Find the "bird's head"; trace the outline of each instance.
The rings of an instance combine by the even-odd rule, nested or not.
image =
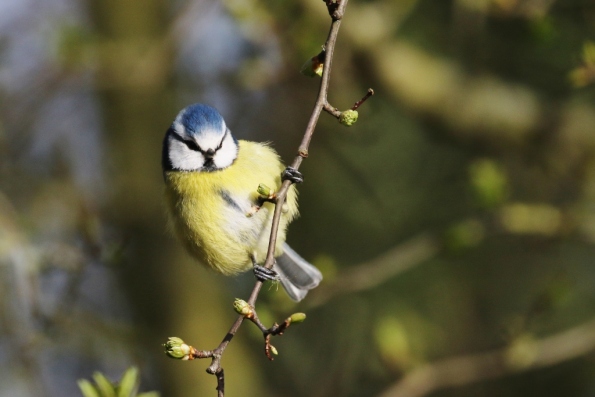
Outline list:
[[[194,104],[185,108],[179,113],[166,134],[163,145],[162,164],[164,171],[174,170],[187,171],[214,171],[228,167],[234,162],[238,153],[238,143],[227,127],[223,118],[215,108],[201,104]]]

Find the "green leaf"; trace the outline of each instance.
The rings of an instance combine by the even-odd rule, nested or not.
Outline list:
[[[117,397],[134,397],[138,389],[139,382],[138,379],[138,369],[135,367],[130,367],[125,373],[122,377],[118,387]]]
[[[80,379],[77,383],[84,397],[101,397],[99,393],[93,385],[88,380],[84,379]]]
[[[159,392],[147,392],[138,394],[138,390],[140,382],[138,368],[134,367],[129,367],[117,384],[110,382],[101,372],[96,372],[93,374],[93,378],[95,385],[90,381],[83,379],[79,380],[78,384],[83,394],[83,397],[159,397]]]
[[[99,372],[95,372],[93,375],[93,380],[94,378],[97,388],[100,392],[100,397],[116,397],[115,387],[103,374]]]

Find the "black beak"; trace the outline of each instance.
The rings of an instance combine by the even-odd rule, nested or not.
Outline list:
[[[205,153],[204,151],[204,155],[207,160],[212,160],[216,152],[214,149],[208,149]]]

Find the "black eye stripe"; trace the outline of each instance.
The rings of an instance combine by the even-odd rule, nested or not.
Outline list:
[[[229,132],[229,129],[227,129],[220,143],[215,150],[216,151],[217,151],[222,148],[223,143]]]
[[[194,141],[190,140],[186,140],[182,138],[182,137],[175,133],[171,133],[170,136],[174,139],[184,144],[191,150],[196,151],[203,152],[201,148]]]
[[[194,151],[198,151],[202,153],[203,152],[201,148],[196,144],[196,142],[188,140],[189,141],[184,140],[184,142],[187,146],[190,149]]]
[[[203,155],[207,153],[194,141],[192,140],[187,140],[174,133],[170,134],[174,139],[179,141],[185,144],[190,150],[197,151],[203,154]],[[218,151],[222,146],[229,132],[227,129],[221,141],[217,147],[216,147],[215,151]]]

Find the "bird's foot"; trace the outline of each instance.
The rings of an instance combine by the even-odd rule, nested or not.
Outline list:
[[[303,177],[301,173],[299,171],[292,167],[288,167],[282,172],[281,177],[281,178],[284,182],[284,180],[289,180],[293,183],[302,183],[303,181]]]
[[[262,282],[269,281],[277,281],[279,280],[279,276],[277,272],[271,269],[258,265],[254,265],[254,273],[257,279],[258,280]]]

